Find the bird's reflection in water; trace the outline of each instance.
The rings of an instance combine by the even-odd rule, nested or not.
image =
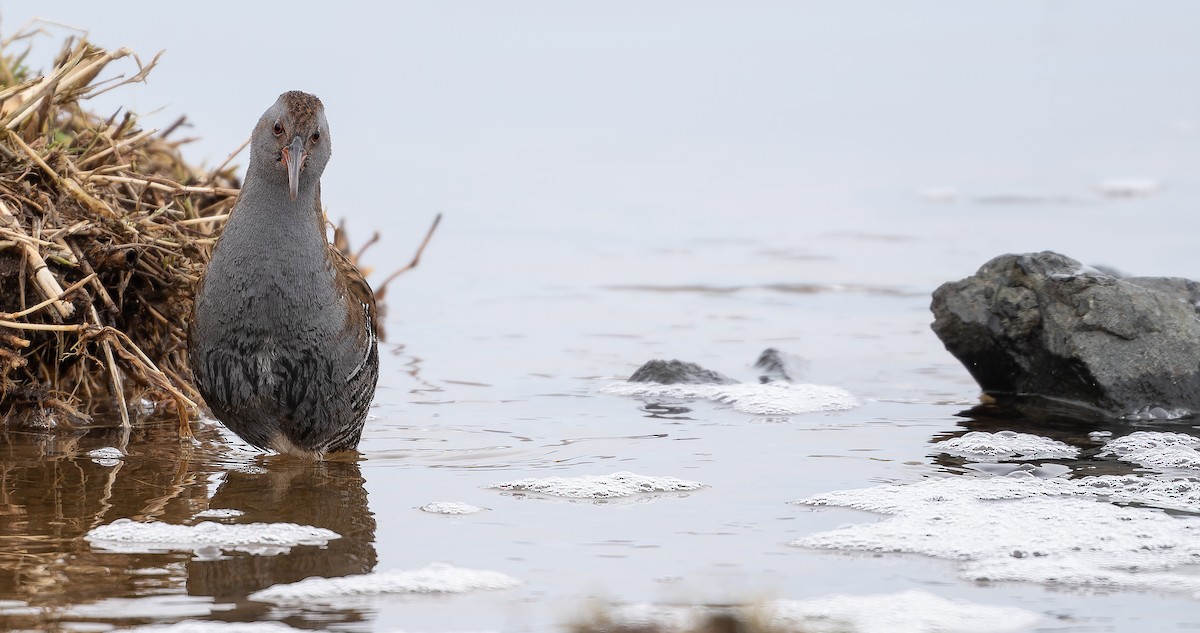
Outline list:
[[[367,494],[358,464],[352,461],[310,462],[281,457],[263,459],[266,472],[228,471],[209,503],[210,509],[230,508],[245,513],[233,520],[238,523],[268,523],[287,522],[330,529],[342,536],[321,547],[307,546],[293,547],[290,553],[275,556],[235,555],[216,560],[193,560],[188,563],[188,594],[212,596],[219,601],[237,601],[252,592],[275,584],[295,582],[312,576],[334,577],[365,573],[373,569],[377,560],[374,542],[376,525],[368,506]]]
[[[120,429],[109,426],[35,432],[9,430],[0,436],[0,630],[61,630],[66,622],[84,621],[126,626],[151,623],[162,617],[143,609],[113,608],[111,601],[175,595],[183,591],[200,599],[188,604],[199,609],[219,602],[212,615],[223,620],[259,620],[270,616],[267,605],[246,601],[246,594],[271,585],[296,581],[311,576],[334,577],[368,572],[376,565],[375,526],[359,465],[351,461],[312,462],[278,457],[237,458],[231,464],[224,442],[212,427],[196,428],[197,445],[179,442],[173,419],[133,429],[122,458],[100,459],[88,454],[95,449],[122,446]],[[294,523],[327,528],[342,536],[323,547],[299,546],[276,556],[214,551],[197,554],[187,549],[158,552],[122,552],[90,547],[85,538],[90,529],[124,518],[140,522],[190,526],[205,520],[198,510],[232,508],[245,514],[217,520],[226,523]],[[322,623],[363,621],[370,614],[350,609],[312,614]],[[94,605],[88,613],[73,612],[84,605]]]

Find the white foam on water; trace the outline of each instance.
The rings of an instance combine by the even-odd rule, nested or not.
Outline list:
[[[177,569],[172,569],[169,567],[144,567],[140,568],[134,568],[126,569],[124,572],[131,576],[169,576],[177,572]]]
[[[448,515],[467,515],[485,511],[488,509],[461,502],[432,502],[419,507],[419,510],[429,513]]]
[[[281,622],[266,621],[260,622],[229,622],[213,620],[186,620],[169,624],[159,624],[136,627],[128,630],[144,633],[206,633],[210,632],[221,633],[291,633],[299,630],[291,627]]]
[[[1189,409],[1181,408],[1168,409],[1161,407],[1144,406],[1138,409],[1130,411],[1121,417],[1126,420],[1139,420],[1143,421],[1160,420],[1178,420],[1193,415]]]
[[[825,411],[846,410],[859,406],[859,401],[849,392],[838,387],[809,384],[794,384],[782,381],[764,383],[743,383],[730,385],[710,384],[679,384],[671,385],[622,381],[608,385],[601,390],[605,393],[627,396],[684,399],[706,399],[730,405],[736,410],[757,415],[789,415]]]
[[[1200,438],[1190,435],[1180,433],[1138,431],[1109,441],[1103,446],[1099,456],[1114,456],[1118,459],[1151,468],[1166,468],[1200,470]]]
[[[218,518],[232,518],[244,515],[244,511],[230,508],[210,508],[196,513],[193,518],[207,518],[211,519]]]
[[[1068,466],[1063,464],[1049,463],[1037,465],[1028,463],[1006,463],[982,461],[964,465],[966,468],[990,475],[999,476],[1006,476],[1018,471],[1023,471],[1033,476],[1041,478],[1051,478],[1060,477],[1070,474],[1073,470]]]
[[[105,467],[111,467],[116,466],[125,455],[120,449],[113,447],[104,447],[88,451],[86,455],[91,458],[92,462]]]
[[[851,630],[860,633],[1013,633],[1030,629],[1044,619],[1041,615],[1021,608],[987,605],[947,599],[922,590],[909,590],[891,594],[865,595],[834,595],[801,601],[771,601],[762,606],[762,610],[769,622],[776,626],[793,626],[807,632]]]
[[[704,488],[706,484],[670,477],[652,477],[623,471],[608,475],[596,476],[529,478],[498,483],[487,486],[487,488],[511,491],[530,492],[572,499],[609,499],[624,498],[647,493],[664,493],[694,491]]]
[[[891,594],[857,595],[833,595],[804,600],[777,600],[731,608],[645,604],[634,604],[617,607],[605,614],[618,625],[649,628],[666,633],[680,633],[702,629],[706,619],[727,613],[747,622],[761,622],[772,630],[797,630],[809,633],[947,633],[1015,633],[1029,629],[1043,620],[1041,615],[1021,608],[985,605],[943,598],[923,590],[910,590]]]
[[[193,525],[179,525],[157,522],[141,523],[126,519],[118,519],[112,523],[94,528],[84,536],[94,549],[126,553],[145,553],[171,551],[191,551],[209,558],[212,550],[237,551],[260,555],[275,555],[287,553],[296,545],[325,545],[328,541],[340,538],[339,534],[327,529],[290,523],[270,523],[224,524],[206,521]]]
[[[994,433],[977,431],[969,432],[961,436],[935,443],[934,447],[942,452],[963,457],[976,462],[994,462],[1010,460],[1053,459],[1068,459],[1078,457],[1079,449],[1059,441],[1036,435],[1005,430]]]
[[[332,578],[313,577],[294,583],[275,585],[250,594],[250,600],[288,604],[317,602],[324,603],[345,599],[369,597],[390,594],[461,594],[484,590],[502,590],[519,586],[521,582],[501,572],[460,568],[444,563],[433,563],[415,570],[398,570]]]
[[[1095,476],[1074,480],[1078,488],[1099,499],[1123,503],[1136,504],[1200,514],[1200,481],[1193,478],[1139,475],[1130,474],[1121,476]]]
[[[1118,506],[1104,501],[1133,502],[1200,513],[1200,482],[1190,479],[1132,475],[1087,477],[1080,479],[1040,479],[1021,471],[1004,477],[984,478],[955,477],[827,493],[796,502],[808,505],[842,506],[892,515],[884,520],[817,533],[792,541],[792,545],[820,549],[921,554],[961,562],[960,574],[974,581],[1005,580],[1104,588],[1185,592],[1200,598],[1200,576],[1172,570],[1200,563],[1200,518],[1175,517],[1156,509]]]

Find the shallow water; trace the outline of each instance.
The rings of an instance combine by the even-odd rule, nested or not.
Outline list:
[[[811,549],[788,544],[844,526],[887,522],[887,514],[791,503],[823,494],[941,477],[998,478],[1027,460],[1049,477],[1162,473],[1195,479],[1195,470],[1138,465],[1100,453],[1106,439],[1089,432],[1173,431],[1199,435],[1195,420],[1139,426],[1051,421],[975,408],[978,389],[930,331],[929,294],[939,283],[967,275],[996,253],[1050,249],[1133,273],[1200,277],[1195,248],[1200,87],[1189,80],[1200,46],[1187,28],[1197,17],[1191,5],[1156,5],[1155,10],[1103,3],[1024,2],[967,11],[932,3],[900,12],[889,4],[813,8],[791,3],[593,11],[520,5],[525,10],[404,5],[364,22],[330,18],[347,55],[396,80],[372,107],[358,75],[316,49],[262,78],[229,76],[219,92],[195,86],[214,67],[241,67],[243,53],[278,59],[273,43],[248,38],[249,53],[217,50],[199,32],[247,38],[245,22],[305,25],[304,17],[245,6],[243,16],[174,15],[149,5],[119,24],[84,3],[51,17],[89,27],[99,42],[169,52],[136,102],[194,116],[198,156],[214,163],[239,142],[276,92],[302,86],[327,100],[337,148],[324,184],[325,202],[359,236],[378,226],[386,241],[366,258],[382,273],[402,265],[435,211],[447,215],[421,266],[390,287],[381,382],[358,459],[314,464],[248,452],[211,421],[199,424],[195,446],[178,443],[170,420],[146,422],[116,459],[87,452],[121,444],[115,428],[4,433],[0,492],[0,628],[88,630],[183,621],[278,621],[289,627],[390,631],[557,631],[607,603],[726,604],[925,591],[938,597],[1030,611],[1043,631],[1169,631],[1200,627],[1196,595],[1168,587],[1130,588],[968,579],[960,562],[915,554]],[[802,358],[803,382],[847,389],[861,404],[851,410],[759,416],[716,401],[624,397],[603,391],[651,358],[679,358],[755,383],[754,358],[768,346]],[[248,544],[103,544],[85,538],[94,528],[122,519],[180,525],[290,522],[337,532],[325,545]],[[704,487],[591,500],[491,487],[524,478],[605,476],[625,472],[697,482]],[[933,444],[968,432],[1007,430],[1051,438],[1082,449],[1078,457],[990,462],[942,452]],[[393,593],[277,600],[250,593],[306,578],[422,570],[436,562],[437,594],[412,575],[368,580]],[[1171,521],[1195,522],[1196,508],[1142,500],[1131,507],[1171,509]],[[420,510],[437,501],[484,508],[461,516]],[[510,589],[474,572],[497,572],[520,582]],[[6,24],[15,25],[27,8],[5,6]],[[1169,571],[1196,577],[1197,561]]]

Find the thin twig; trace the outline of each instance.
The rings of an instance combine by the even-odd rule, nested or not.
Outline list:
[[[15,133],[9,130],[8,135],[10,140],[24,151],[30,158],[37,165],[57,184],[63,187],[88,209],[109,218],[116,218],[117,214],[106,204],[84,191],[77,182],[69,178],[62,178],[29,146]]]
[[[49,299],[62,296],[65,292],[52,273],[36,247],[26,242],[24,248],[27,259],[34,272],[34,282],[45,298]],[[15,216],[4,201],[0,198],[0,219],[11,226],[13,232],[28,238],[28,236],[19,225]],[[60,299],[53,299],[52,304],[63,319],[73,316],[74,308],[71,304]]]
[[[81,332],[87,330],[89,326],[85,324],[51,324],[29,323],[0,320],[0,327],[21,330],[46,331],[73,332]]]
[[[229,214],[222,214],[210,216],[175,221],[174,224],[188,226],[212,222],[221,222],[226,220],[229,218]]]
[[[152,180],[146,177],[137,178],[126,176],[114,176],[102,174],[93,174],[87,177],[88,180],[99,180],[108,182],[136,184],[161,191],[176,194],[186,193],[201,194],[209,194],[221,196],[228,196],[237,195],[240,190],[228,188],[216,187],[187,186],[160,179]]]
[[[117,400],[123,429],[129,429],[131,425],[127,403],[125,397],[122,375],[115,362],[111,343],[107,340],[102,340],[101,345],[112,382],[113,394]],[[98,315],[95,308],[91,306],[92,317],[98,321]]]
[[[148,129],[121,140],[103,151],[87,156],[77,163],[76,167],[81,168],[92,163],[108,156],[120,150],[131,147],[156,133],[158,129]]]
[[[217,178],[218,176],[233,159],[248,147],[251,141],[251,137],[247,137],[245,141],[232,152],[216,167],[210,171],[204,182],[211,182]]]
[[[62,86],[60,80],[63,74],[80,63],[86,55],[86,50],[81,48],[77,53],[63,63],[59,68],[59,73],[45,76],[28,86],[17,86],[0,93],[0,98],[6,102],[10,99],[19,99],[20,105],[4,119],[0,121],[0,127],[10,130],[14,130],[19,126],[32,114],[37,103],[41,100],[43,96]],[[22,97],[18,96],[24,92],[28,92]]]
[[[442,218],[442,214],[438,213],[411,261],[405,266],[394,272],[382,282],[375,291],[376,296],[381,296],[392,281],[400,275],[416,267],[419,263],[422,254],[429,243]]]
[[[0,318],[5,320],[18,318],[26,316],[53,304],[54,302],[62,300],[66,296],[77,290],[97,277],[94,272],[86,277],[75,283],[63,290],[61,294],[47,299],[40,303],[15,313],[0,313]]]

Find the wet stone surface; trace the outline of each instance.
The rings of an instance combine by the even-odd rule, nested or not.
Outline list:
[[[667,385],[684,384],[734,384],[738,382],[718,372],[704,368],[697,364],[678,360],[650,360],[640,367],[629,377],[629,382],[654,383]]]
[[[949,352],[959,359],[987,394],[1008,398],[1038,396],[1077,404],[1083,418],[1098,412],[1125,419],[1176,419],[1200,410],[1200,368],[1195,359],[1200,346],[1200,321],[1196,317],[1196,282],[1175,278],[1117,278],[1086,266],[1068,256],[1049,252],[999,255],[984,264],[976,274],[959,281],[944,283],[933,294],[934,330]]]

